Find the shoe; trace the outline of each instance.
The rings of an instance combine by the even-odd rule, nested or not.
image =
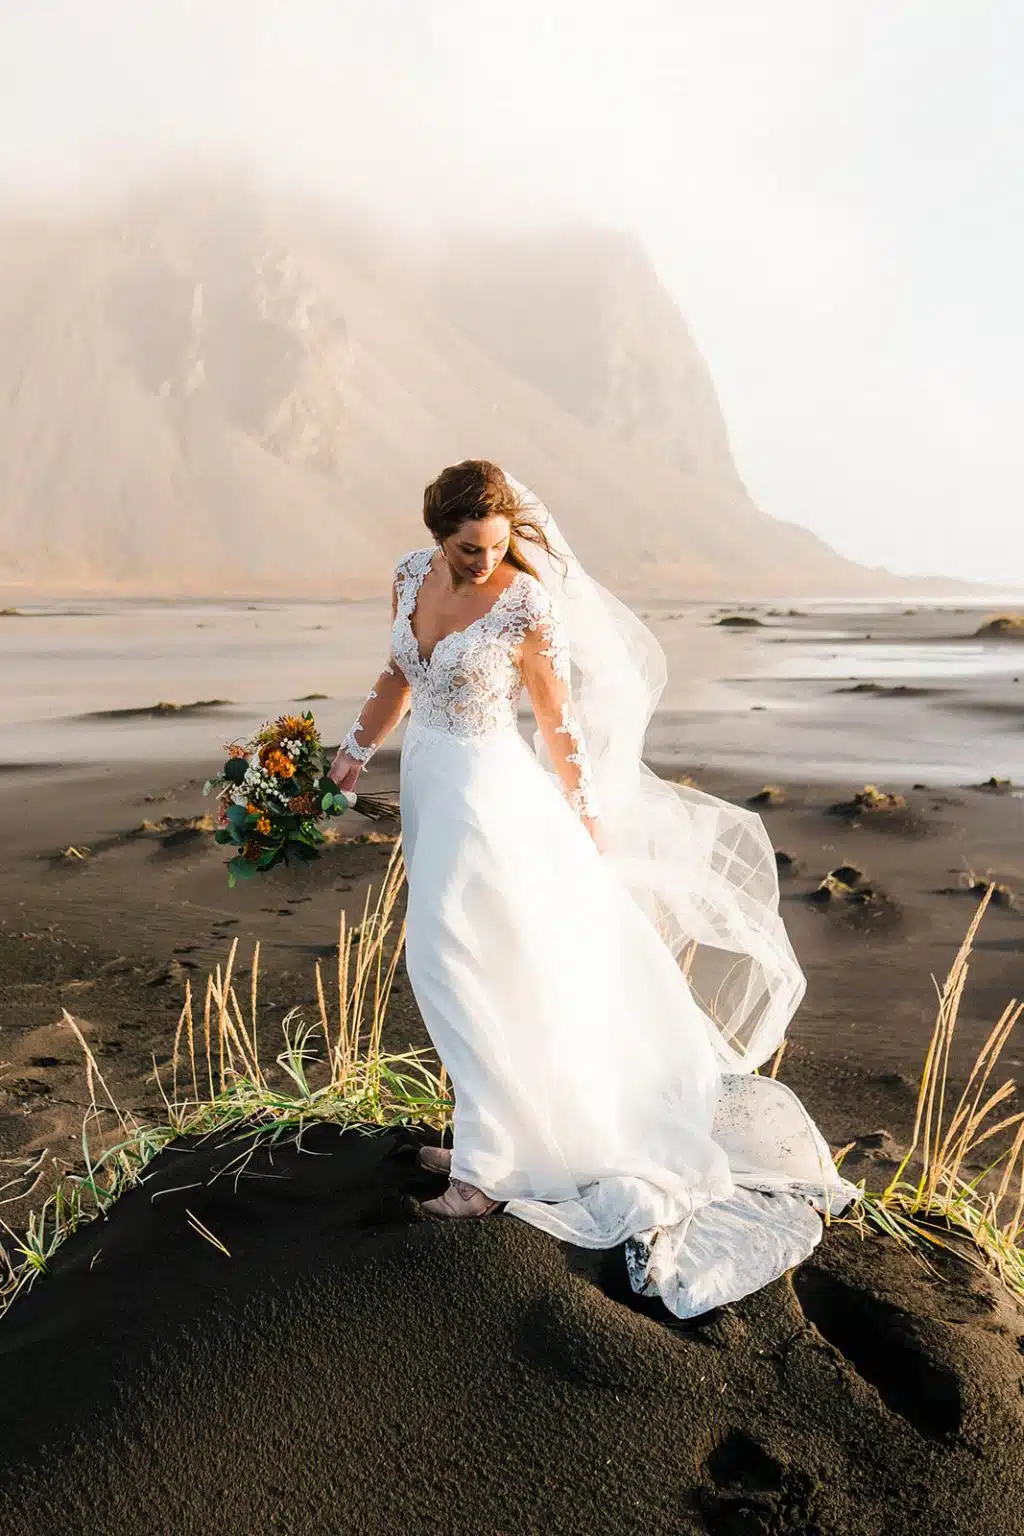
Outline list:
[[[439,1174],[448,1174],[451,1168],[452,1152],[450,1148],[428,1146],[424,1146],[419,1149],[417,1160],[418,1166],[429,1172]]]
[[[486,1216],[498,1208],[501,1202],[492,1199],[479,1189],[464,1181],[452,1178],[443,1196],[422,1203],[421,1208],[428,1216],[438,1218],[478,1218]]]

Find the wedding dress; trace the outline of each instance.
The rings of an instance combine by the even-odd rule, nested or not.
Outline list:
[[[840,1178],[822,1138],[795,1095],[781,1083],[756,1073],[739,1035],[773,1049],[804,986],[778,917],[774,857],[759,819],[711,797],[659,780],[640,763],[645,795],[666,794],[687,835],[667,846],[674,898],[666,885],[656,900],[630,825],[643,795],[615,807],[602,791],[571,689],[571,645],[565,608],[545,582],[520,570],[483,616],[442,638],[424,659],[410,622],[434,552],[429,546],[406,554],[396,567],[391,655],[342,747],[365,763],[380,742],[364,735],[367,704],[390,693],[409,716],[399,758],[402,837],[408,887],[406,965],[414,997],[455,1092],[451,1175],[506,1203],[505,1212],[570,1243],[601,1249],[623,1243],[633,1290],[660,1297],[677,1317],[691,1317],[757,1289],[807,1257],[821,1235],[821,1209],[840,1210],[857,1192]],[[542,640],[546,706],[532,748],[518,730],[522,646],[533,632]],[[735,865],[739,834],[722,835],[724,825],[755,841],[757,869]],[[607,816],[610,846],[600,853],[580,814]],[[703,1002],[697,999],[694,962],[707,959]],[[601,762],[621,736],[609,731]],[[763,888],[766,849],[772,876]]]

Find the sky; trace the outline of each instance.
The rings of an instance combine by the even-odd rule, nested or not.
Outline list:
[[[741,477],[765,511],[808,526],[848,556],[896,570],[1024,585],[1024,503],[1020,474],[1019,375],[1024,343],[1024,8],[1009,0],[466,0],[4,0],[0,10],[0,197],[84,195],[182,163],[232,160],[437,236],[471,225],[531,227],[581,219],[637,233],[683,312],[716,380]]]

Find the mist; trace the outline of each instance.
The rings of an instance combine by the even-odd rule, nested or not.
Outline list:
[[[1017,473],[1017,367],[1024,336],[1018,288],[1024,250],[1024,111],[1018,95],[1024,24],[1011,4],[907,0],[896,9],[873,0],[855,7],[821,0],[726,0],[713,8],[686,0],[500,5],[482,0],[297,0],[287,8],[261,0],[174,0],[157,8],[130,3],[9,0],[0,19],[0,196],[10,205],[42,200],[82,202],[168,173],[223,164],[342,203],[355,202],[418,241],[457,243],[467,233],[590,222],[636,233],[691,327],[716,382],[741,476],[761,508],[813,530],[846,556],[899,571],[1024,584],[1024,530]]]

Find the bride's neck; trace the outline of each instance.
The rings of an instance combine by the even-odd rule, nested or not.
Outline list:
[[[442,573],[448,589],[452,595],[464,595],[468,589],[473,588],[475,584],[467,578],[456,576],[446,556],[441,552]]]

